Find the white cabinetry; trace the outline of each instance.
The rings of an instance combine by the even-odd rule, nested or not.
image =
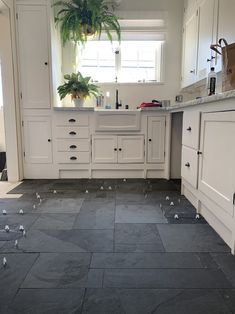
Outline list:
[[[52,163],[52,152],[51,129],[51,122],[50,117],[46,116],[24,116],[24,136],[25,158],[25,163],[34,163],[41,164]]]
[[[50,64],[49,57],[49,45],[47,7],[44,5],[17,5],[18,29],[18,42],[19,52],[20,74],[20,80],[22,103],[23,108],[28,109],[43,109],[50,108],[50,73],[49,68]]]
[[[197,56],[198,36],[198,10],[192,14],[186,21],[184,25],[183,32],[183,50],[182,73],[182,87],[184,87],[192,84],[195,83],[196,79],[197,69]]]
[[[197,76],[197,80],[201,80],[207,77],[210,70],[212,59],[213,61],[214,55],[211,50],[209,46],[213,43],[214,23],[215,9],[215,5],[216,1],[214,0],[201,0],[199,4],[199,17],[198,40],[198,57]]]
[[[119,136],[105,135],[94,135],[92,141],[92,159],[93,163],[124,163],[122,164],[129,163],[144,163],[144,136],[142,135]]]
[[[166,117],[162,117],[158,116],[160,117],[148,117],[148,129],[147,134],[148,132],[147,162],[150,163],[163,163],[165,159],[165,145],[166,123]]]
[[[233,217],[234,211],[235,176],[235,142],[234,138],[235,130],[235,112],[222,112],[220,113],[207,113],[202,115],[201,134],[201,147],[199,181],[199,190],[201,191]]]

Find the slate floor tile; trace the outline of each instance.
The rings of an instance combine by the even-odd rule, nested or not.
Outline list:
[[[167,252],[229,252],[230,250],[228,246],[224,242],[209,225],[205,224],[158,224],[157,227],[165,248]]]
[[[218,291],[205,289],[199,290],[178,290],[174,289],[166,290],[157,289],[145,290],[141,289],[129,290],[123,290],[121,289],[117,292],[120,298],[126,314],[189,314],[187,313],[196,314],[226,314],[230,313],[226,307]]]
[[[235,290],[233,289],[224,289],[219,291],[221,295],[222,296],[224,301],[228,308],[231,312],[229,312],[235,314]]]
[[[8,314],[46,314],[44,313],[53,314],[66,314],[71,313],[82,314],[82,305],[84,294],[84,289],[20,289],[13,301],[8,310]]]
[[[91,256],[87,253],[41,253],[37,261],[29,272],[21,286],[21,288],[76,288],[85,287],[88,279],[88,275],[89,267]]]
[[[163,251],[164,250],[156,225],[152,224],[115,224],[115,245],[118,244],[130,244],[134,245],[139,244],[153,244],[158,245],[159,251]]]
[[[43,230],[33,230],[29,232],[25,238],[20,239],[19,243],[19,247],[18,251],[35,252],[113,252],[113,230],[80,230],[76,229],[68,230],[59,230],[45,229]],[[10,243],[9,246],[4,249],[9,249]],[[13,246],[11,243],[11,247]]]
[[[104,274],[104,279],[103,286],[106,288],[152,288],[169,289],[167,288],[176,289],[180,288],[187,289],[197,289],[201,288],[203,289],[228,288],[232,288],[231,284],[226,278],[222,271],[218,270],[210,269],[105,269]]]
[[[0,268],[0,305],[10,303],[12,298],[13,298],[24,279],[28,272],[31,268],[37,259],[39,254],[0,254],[0,263],[1,261]],[[7,261],[7,266],[4,268],[2,263],[4,256]]]
[[[99,200],[85,200],[78,215],[74,224],[74,228],[77,229],[113,229],[114,227],[115,204],[114,200],[105,199],[101,199]]]
[[[76,218],[76,214],[71,214],[73,213],[67,214],[50,214],[44,213],[46,214],[41,214],[34,224],[33,225],[33,229],[58,229],[72,229]]]
[[[126,314],[126,313],[123,306],[119,296],[116,290],[114,289],[87,289],[85,296],[84,304],[82,313],[85,314]]]
[[[215,253],[211,253],[211,255],[216,263],[218,264],[218,266],[224,273],[228,279],[232,284],[235,289],[235,256],[234,256],[231,254]]]
[[[167,221],[162,212],[162,211],[159,206],[155,205],[141,205],[137,204],[133,205],[129,204],[127,205],[117,205],[116,207],[116,211],[115,222],[118,223],[167,223]]]
[[[141,244],[137,243],[133,244],[117,243],[115,243],[114,247],[114,251],[123,253],[125,252],[134,253],[132,252],[141,253],[145,253],[160,252],[164,252],[164,248],[161,242],[157,241],[156,243],[146,244]]]
[[[47,199],[43,200],[41,205],[38,209],[38,212],[47,213],[77,213],[79,212],[81,207],[84,200],[83,198],[78,199],[70,198],[56,198],[52,199]]]
[[[33,207],[34,203],[32,199],[26,199],[21,197],[19,198],[8,198],[0,199],[0,215],[2,215],[2,210],[6,210],[7,214],[18,214],[20,209],[23,209],[24,213],[33,211]]]
[[[140,269],[140,268],[144,269],[147,268],[152,269],[157,268],[165,269],[169,268],[180,269],[180,268],[185,269],[190,268],[194,269],[201,268],[217,268],[217,266],[208,253],[95,253],[92,255],[91,268],[113,268],[124,269],[129,268],[133,269],[135,268]]]

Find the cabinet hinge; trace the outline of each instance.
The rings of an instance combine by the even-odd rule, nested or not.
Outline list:
[[[25,156],[25,152],[23,152],[24,158]]]
[[[22,92],[20,92],[20,97],[22,100]]]
[[[22,127],[24,127],[24,121],[22,121]]]
[[[16,18],[18,21],[18,13],[16,13]]]
[[[196,16],[200,15],[199,14],[199,10],[196,11]]]
[[[233,195],[233,205],[235,205],[235,192]]]

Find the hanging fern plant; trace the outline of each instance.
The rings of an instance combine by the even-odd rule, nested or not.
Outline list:
[[[56,15],[55,20],[56,24],[60,26],[61,38],[64,46],[66,42],[73,41],[79,44],[84,44],[90,36],[94,35],[100,38],[102,32],[106,33],[109,40],[112,41],[113,39],[113,34],[114,32],[117,36],[118,41],[120,41],[121,35],[120,27],[117,16],[114,14],[114,10],[117,6],[114,0],[106,1],[108,0],[69,0],[67,1],[57,1],[54,6],[58,7],[58,12]]]

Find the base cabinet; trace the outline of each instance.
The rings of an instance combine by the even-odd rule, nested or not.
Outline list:
[[[46,116],[24,116],[24,155],[26,163],[34,163],[41,164],[52,163],[52,136],[51,121],[50,117]]]
[[[166,123],[166,117],[161,116],[163,117],[148,117],[148,129],[147,133],[148,133],[147,155],[147,162],[150,163],[163,163],[165,159],[165,145]]]
[[[234,215],[235,179],[235,143],[234,139],[235,129],[235,112],[223,112],[219,113],[207,113],[202,115],[201,132],[200,162],[199,181],[199,190],[208,196],[212,200],[215,202],[229,214],[232,216]]]
[[[116,136],[94,135],[92,139],[92,159],[93,163],[144,163],[144,135]]]

